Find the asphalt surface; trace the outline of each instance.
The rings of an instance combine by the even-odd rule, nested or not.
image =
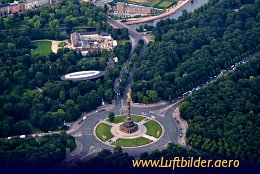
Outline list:
[[[71,126],[77,128],[74,130],[70,129],[70,134],[76,138],[76,139],[83,147],[80,152],[68,160],[89,158],[87,155],[91,147],[95,147],[97,149],[108,149],[113,150],[113,147],[107,145],[97,140],[93,133],[96,125],[103,119],[107,118],[108,112],[113,112],[117,115],[123,115],[127,113],[126,106],[126,94],[133,83],[133,76],[136,70],[137,63],[141,58],[146,47],[148,43],[147,39],[143,37],[143,35],[137,32],[133,29],[126,25],[110,18],[109,17],[107,22],[119,28],[128,28],[130,38],[132,42],[132,46],[131,55],[137,44],[140,39],[144,39],[144,45],[137,60],[134,64],[132,68],[126,85],[124,94],[119,94],[118,84],[121,80],[122,75],[126,72],[126,65],[131,61],[130,58],[123,65],[119,77],[115,81],[114,87],[114,91],[118,94],[112,104],[112,107],[105,106],[101,111],[92,113],[87,115],[87,116],[83,121],[82,118],[73,124],[80,124]],[[179,132],[177,124],[172,115],[173,110],[178,106],[178,102],[174,106],[169,109],[164,116],[160,116],[156,114],[149,112],[160,110],[170,105],[168,104],[151,107],[131,107],[131,114],[142,115],[155,118],[158,121],[163,125],[165,131],[162,137],[156,142],[151,144],[144,147],[132,148],[123,148],[123,151],[128,153],[134,156],[140,156],[141,153],[146,152],[151,152],[157,149],[165,149],[169,142],[177,143],[177,139]]]
[[[185,92],[188,94],[181,96],[179,100],[175,101],[176,103],[171,105],[167,104],[152,107],[148,108],[146,107],[131,107],[131,114],[143,115],[154,118],[161,123],[164,129],[164,134],[161,139],[156,142],[151,144],[144,147],[132,148],[123,148],[123,151],[133,156],[140,156],[141,153],[146,152],[151,152],[157,149],[165,149],[170,142],[177,144],[177,139],[181,132],[180,128],[177,123],[172,116],[172,112],[178,107],[181,100],[194,92],[189,91],[192,93]],[[127,113],[126,106],[126,99],[123,94],[123,97],[119,97],[114,100],[112,106],[106,108],[101,111],[92,113],[89,117],[82,121],[81,125],[78,129],[71,133],[71,135],[75,136],[76,140],[83,145],[82,149],[78,154],[74,156],[74,159],[78,159],[79,156],[81,160],[89,157],[85,155],[87,155],[91,146],[96,148],[100,150],[105,149],[113,150],[113,147],[104,144],[95,138],[93,133],[95,125],[102,119],[107,118],[108,112],[113,112],[117,115],[123,115]],[[233,65],[227,69],[227,73],[234,71],[240,65],[245,63],[254,57],[260,55],[260,51],[258,51],[253,54],[244,58],[239,62]],[[213,82],[217,79],[223,75],[219,75],[209,79],[206,83],[203,84],[199,87],[201,88],[209,83]],[[126,89],[127,92],[128,86],[129,88],[133,80],[129,77]],[[155,114],[159,111],[164,109],[167,108],[165,114]],[[133,73],[136,71],[132,68]]]
[[[87,159],[96,155],[98,153],[89,154],[90,149],[94,147],[97,151],[103,149],[108,149],[113,150],[113,147],[107,145],[97,140],[93,133],[95,127],[102,119],[107,118],[108,112],[113,112],[117,115],[123,115],[127,113],[126,106],[126,93],[131,86],[133,82],[132,78],[134,73],[136,69],[136,62],[131,70],[125,90],[125,93],[116,97],[113,101],[112,105],[107,105],[103,106],[96,110],[91,112],[84,115],[78,120],[72,124],[68,132],[71,135],[75,137],[76,141],[80,144],[75,151],[78,152],[70,156],[69,154],[66,161],[74,161]],[[176,121],[172,116],[172,112],[178,107],[181,100],[187,96],[187,95],[180,96],[179,99],[174,101],[176,104],[165,104],[157,106],[151,107],[131,107],[131,113],[138,115],[143,115],[154,118],[161,123],[165,131],[161,139],[156,142],[151,144],[144,147],[132,148],[123,148],[123,151],[128,153],[133,156],[138,156],[144,152],[151,152],[157,149],[165,149],[170,141],[171,142],[177,145],[177,139],[179,135],[181,130]],[[144,48],[142,50],[137,62],[139,61],[148,42],[141,34],[137,32],[133,29],[119,22],[112,19],[108,18],[108,22],[120,28],[127,28],[129,31],[130,38],[132,42],[132,53],[139,39],[143,39],[145,42]],[[244,58],[239,62],[233,65],[227,69],[227,73],[234,71],[238,66],[245,63],[250,60],[255,56],[260,55],[260,51],[258,51],[253,54]],[[120,80],[121,76],[125,71],[125,66],[129,63],[129,59],[123,66],[119,76],[115,82],[115,90],[117,90],[117,84]],[[51,132],[47,133],[38,134],[30,135],[26,135],[26,137],[35,137],[39,138],[45,135],[58,133],[60,132]],[[199,88],[201,88],[207,84],[213,82],[218,78],[222,76],[220,73],[219,75],[211,78],[206,83],[202,84]],[[165,114],[157,114],[159,110],[163,110],[167,107]],[[1,138],[1,140],[6,140],[10,138],[20,138],[20,136],[13,136],[8,138]],[[188,90],[188,95],[189,95],[193,93]]]
[[[91,146],[97,147],[99,149],[108,149],[113,150],[113,147],[104,144],[95,138],[94,134],[94,129],[96,125],[103,119],[107,118],[108,112],[113,112],[117,115],[125,115],[127,112],[125,102],[123,102],[123,107],[121,101],[116,100],[113,104],[115,106],[111,109],[108,108],[99,112],[94,113],[89,116],[83,121],[81,122],[79,127],[74,131],[69,134],[75,137],[77,141],[83,145],[83,149],[77,156],[83,157],[87,154]],[[156,142],[150,145],[144,147],[134,148],[123,148],[123,152],[128,152],[130,155],[137,156],[144,152],[151,152],[157,149],[162,149],[166,148],[169,142],[177,143],[177,139],[179,132],[177,124],[175,120],[173,119],[172,114],[173,110],[178,106],[177,102],[163,117],[155,114],[150,113],[150,111],[155,111],[163,108],[169,104],[147,108],[143,108],[137,107],[139,108],[132,107],[130,113],[140,115],[153,116],[158,121],[162,124],[165,130],[163,137]],[[77,122],[73,124],[80,124]]]

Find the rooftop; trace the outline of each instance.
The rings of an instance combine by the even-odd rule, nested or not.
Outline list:
[[[62,76],[61,79],[64,80],[80,81],[85,80],[89,80],[93,79],[98,78],[104,75],[104,72],[102,71],[98,71],[92,70],[94,71],[83,71],[75,72],[68,74]]]

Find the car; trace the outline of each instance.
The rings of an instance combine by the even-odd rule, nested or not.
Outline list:
[[[9,140],[12,138],[10,137],[6,138]]]
[[[25,138],[25,135],[20,135],[21,140],[23,138]]]
[[[182,137],[183,135],[181,132],[179,136]]]

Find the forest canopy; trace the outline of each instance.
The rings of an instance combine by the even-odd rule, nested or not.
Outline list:
[[[64,122],[71,122],[79,118],[83,112],[89,112],[101,105],[103,99],[106,103],[111,103],[114,95],[113,87],[115,78],[118,76],[121,66],[129,56],[131,45],[128,41],[123,45],[119,45],[112,51],[103,50],[94,52],[87,58],[83,59],[82,55],[78,52],[72,51],[67,48],[59,49],[56,55],[54,52],[47,55],[32,54],[31,50],[35,48],[31,41],[41,39],[62,40],[66,38],[70,38],[70,33],[74,31],[83,31],[79,27],[85,27],[84,31],[93,30],[98,31],[104,31],[110,33],[114,39],[121,39],[125,40],[129,39],[128,33],[128,29],[112,29],[106,22],[106,16],[102,8],[97,7],[90,3],[81,3],[76,0],[64,0],[52,6],[47,6],[31,11],[24,12],[0,19],[0,107],[0,137],[6,137],[12,135],[28,134],[41,131],[50,131],[58,129],[65,129]],[[105,76],[95,81],[83,81],[76,83],[69,81],[63,81],[59,78],[65,74],[85,70],[100,70],[105,71]],[[118,62],[114,68],[108,67],[107,64],[109,58],[118,57]]]
[[[259,154],[260,150],[260,99],[260,56],[259,56],[248,63],[238,68],[233,72],[211,84],[208,85],[183,101],[180,106],[181,117],[187,120],[189,126],[188,130],[186,143],[191,145],[194,148],[209,152],[215,155],[238,159],[256,164],[260,164]]]
[[[166,100],[171,100],[176,98],[195,87],[205,82],[211,77],[216,75],[222,70],[240,61],[247,55],[259,50],[260,37],[260,23],[259,19],[260,15],[260,5],[259,0],[239,0],[235,1],[227,0],[213,0],[201,7],[191,14],[184,11],[183,15],[178,20],[170,19],[159,21],[153,31],[155,38],[155,42],[150,43],[140,63],[134,76],[134,84],[132,88],[133,95],[132,96],[134,102],[147,103],[154,103],[161,99]]]
[[[75,139],[72,136],[61,133],[63,134],[49,135],[39,138],[13,139],[6,141],[0,141],[0,167],[9,167],[14,165],[14,163],[16,167],[21,167],[25,168],[30,167],[50,167],[65,159],[66,153],[66,149],[73,151],[76,147]],[[12,168],[9,170],[18,170]]]

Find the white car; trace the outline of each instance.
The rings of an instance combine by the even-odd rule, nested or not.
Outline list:
[[[6,138],[9,140],[12,138],[10,137]]]

